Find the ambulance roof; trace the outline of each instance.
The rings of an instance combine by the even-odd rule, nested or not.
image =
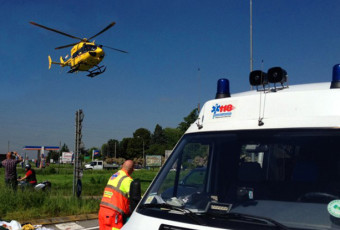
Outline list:
[[[295,85],[279,90],[256,91],[256,90],[234,94],[227,98],[217,99],[207,101],[202,108],[198,120],[187,129],[187,133],[233,130],[273,129],[288,128],[340,128],[340,89],[330,89],[330,83],[315,83],[313,84]]]

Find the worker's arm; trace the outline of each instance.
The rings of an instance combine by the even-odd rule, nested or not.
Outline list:
[[[19,179],[16,180],[18,181],[22,181],[26,179],[27,178],[26,174],[23,178]]]
[[[26,179],[26,178],[32,174],[32,171],[31,170],[27,171],[27,172],[23,178],[18,179],[18,181],[22,181]]]
[[[14,151],[14,155],[18,157],[17,163],[21,162],[23,160],[21,156],[17,154],[19,153],[15,152]]]

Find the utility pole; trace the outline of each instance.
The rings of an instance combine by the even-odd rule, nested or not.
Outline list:
[[[137,138],[141,138],[142,140],[143,147],[142,145],[143,149],[143,163],[142,167],[145,168],[146,164],[145,163],[145,156],[144,147],[145,143],[144,142],[144,138],[140,136],[137,136]]]
[[[200,112],[200,101],[201,87],[201,81],[200,68],[198,68],[198,115]]]
[[[75,142],[74,161],[74,170],[73,189],[73,196],[77,195],[79,198],[81,193],[82,187],[81,179],[82,175],[81,164],[80,155],[80,151],[82,143],[82,123],[84,116],[82,110],[78,110],[76,113],[76,123]]]
[[[61,140],[59,143],[59,150],[58,165],[58,173],[59,175],[60,165],[62,153],[61,146]]]
[[[115,160],[117,158],[116,151],[116,144],[117,142],[115,140]]]
[[[146,164],[145,159],[144,144],[144,140],[142,137],[143,143],[143,168],[145,169],[146,165],[145,162]]]

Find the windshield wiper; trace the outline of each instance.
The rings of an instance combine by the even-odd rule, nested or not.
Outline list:
[[[155,208],[172,210],[181,212],[182,213],[186,216],[190,217],[193,220],[198,224],[201,225],[206,225],[205,221],[204,221],[195,214],[195,213],[188,209],[171,205],[166,203],[155,203],[153,204],[143,204],[138,207],[141,208]]]
[[[286,226],[270,218],[266,217],[252,215],[239,213],[223,213],[207,212],[203,214],[209,215],[214,217],[218,217],[227,219],[231,219],[242,220],[252,222],[264,223],[264,222],[268,224],[268,223],[272,224],[280,229],[287,230],[289,230],[290,229]]]

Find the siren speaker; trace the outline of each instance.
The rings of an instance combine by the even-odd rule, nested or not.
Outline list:
[[[285,70],[280,67],[273,67],[268,70],[268,81],[271,83],[281,83],[281,84],[287,81],[287,72]]]
[[[255,70],[251,72],[249,76],[249,81],[252,86],[255,86],[264,85],[268,84],[268,80],[267,75],[265,72],[259,70]]]

